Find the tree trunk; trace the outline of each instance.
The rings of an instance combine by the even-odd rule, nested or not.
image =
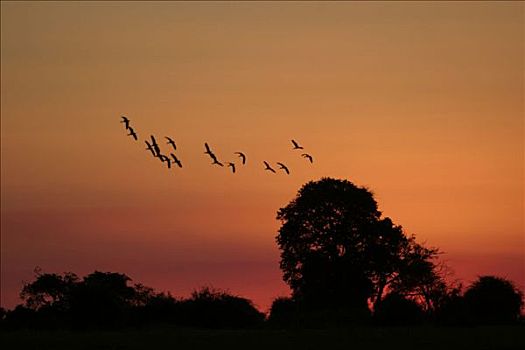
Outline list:
[[[382,295],[384,291],[385,286],[385,282],[384,280],[380,280],[379,283],[376,297],[374,302],[373,309],[374,309],[373,311],[375,312],[379,306],[382,300]]]

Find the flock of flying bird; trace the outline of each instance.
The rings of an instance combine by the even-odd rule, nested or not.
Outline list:
[[[168,156],[162,153],[160,148],[154,136],[152,134],[150,137],[151,143],[146,140],[144,141],[146,145],[146,150],[150,151],[154,158],[158,158],[162,163],[166,163],[168,168],[171,168],[172,164],[181,168],[183,167],[181,162],[173,152],[170,152]],[[138,141],[138,136],[134,129],[130,125],[130,120],[125,116],[121,116],[121,123],[123,123],[128,134],[126,135],[133,137],[135,141]],[[223,163],[219,161],[207,143],[204,143],[205,150],[204,154],[207,154],[212,160],[212,165],[217,165],[223,167]],[[173,151],[177,151],[176,143],[172,138],[165,136],[168,145],[172,147]],[[290,171],[286,165],[280,162],[275,162],[279,166],[278,170],[282,170],[289,175]],[[240,159],[243,165],[245,165],[247,157],[243,152],[234,152]],[[305,149],[294,140],[290,140],[293,146],[292,150],[302,150]],[[265,171],[276,172],[267,161],[263,161]],[[231,168],[232,173],[236,173],[236,166],[234,162],[226,162],[227,167]],[[300,155],[311,163],[313,163],[313,157],[307,153],[303,153]]]

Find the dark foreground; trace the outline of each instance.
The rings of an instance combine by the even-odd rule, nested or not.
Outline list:
[[[55,350],[66,349],[263,349],[267,350],[284,349],[371,349],[447,349],[525,349],[525,327],[521,326],[505,327],[452,328],[426,327],[402,328],[361,328],[318,330],[214,330],[174,329],[167,327],[137,330],[115,331],[91,331],[81,332],[59,331],[0,331],[0,344],[3,349],[51,349]]]

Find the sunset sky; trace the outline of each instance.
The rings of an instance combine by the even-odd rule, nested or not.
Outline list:
[[[289,294],[278,267],[279,253],[275,240],[279,224],[276,211],[287,204],[305,182],[327,176],[349,180],[373,190],[381,211],[429,246],[437,246],[458,277],[468,284],[478,275],[493,274],[509,278],[525,288],[524,175],[524,2],[421,3],[211,2],[97,2],[89,3],[1,2],[1,305],[14,307],[23,281],[31,280],[36,265],[48,272],[74,271],[81,276],[94,270],[124,272],[135,281],[185,297],[196,287],[210,285],[250,298],[264,311],[275,297]],[[167,169],[145,151],[143,140],[151,135],[174,137],[184,169]],[[203,149],[207,141],[222,161],[237,161],[234,151],[245,151],[248,163],[233,175],[226,168],[212,167]],[[288,163],[291,175],[265,173],[261,161]],[[316,161],[311,165],[290,147],[292,137],[300,142]],[[127,136],[119,115],[127,114],[139,137],[139,143]]]

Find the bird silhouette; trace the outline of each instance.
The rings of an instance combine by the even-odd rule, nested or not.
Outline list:
[[[129,129],[130,125],[129,127],[130,120],[127,117],[122,115],[122,117],[121,115],[122,121],[119,123],[123,123],[125,124],[125,128],[128,129]]]
[[[155,138],[152,134],[150,137],[152,142],[152,145],[154,149],[157,156],[159,156],[161,153],[158,143],[157,143]]]
[[[161,162],[167,162],[168,169],[169,168],[171,168],[171,159],[165,155],[161,154],[158,155],[158,156]]]
[[[132,136],[137,142],[138,138],[138,137],[136,133],[132,127],[129,127],[128,130],[129,130],[129,134],[126,135],[128,136]]]
[[[241,158],[243,166],[244,165],[246,164],[246,157],[244,153],[240,152],[236,152],[233,154],[236,154]]]
[[[182,168],[182,164],[178,158],[172,153],[170,153],[171,157],[173,158],[173,162],[179,166],[181,168]]]
[[[145,142],[147,146],[146,150],[149,150],[155,158],[158,155],[156,154],[154,149],[150,143],[146,140]]]
[[[174,148],[172,149],[176,150],[176,145],[174,141],[174,140],[169,137],[164,137],[168,140],[167,144],[169,144]]]
[[[209,155],[213,157],[213,153],[210,148],[208,144],[207,143],[203,144],[205,145],[206,151],[204,153]]]
[[[303,157],[309,160],[311,164],[312,162],[313,164],[313,157],[310,155],[305,153],[301,155],[303,156],[301,157]]]
[[[294,147],[293,146],[294,151],[296,149],[304,149],[303,147],[299,145],[296,141],[292,139],[291,141]]]
[[[209,155],[212,160],[213,160],[212,165],[216,165],[215,164],[220,166],[224,166],[224,164],[219,161],[218,160],[214,153],[211,150],[211,149],[207,143],[203,144],[205,145],[206,150],[204,153]]]
[[[282,163],[278,162],[276,163],[278,164],[280,169],[282,169],[289,175],[290,173],[288,167]]]
[[[236,170],[235,165],[233,162],[229,162],[228,164],[227,162],[227,166],[232,168],[232,173],[235,173]]]
[[[276,171],[272,168],[270,166],[266,161],[263,161],[264,165],[265,165],[265,169],[263,170],[268,170],[274,173],[276,173]]]

